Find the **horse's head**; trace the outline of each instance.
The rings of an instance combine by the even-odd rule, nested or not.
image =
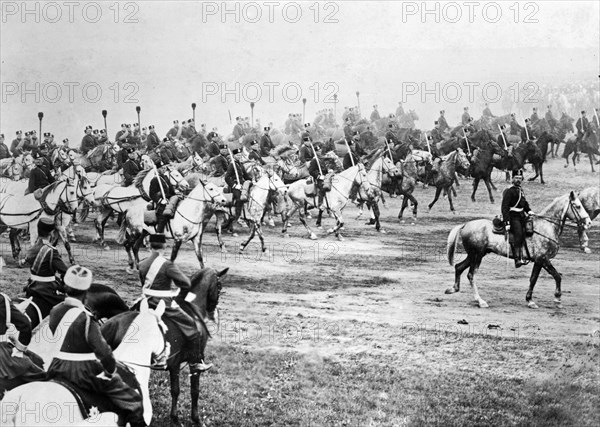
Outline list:
[[[401,172],[400,171],[399,169],[388,156],[384,156],[382,158],[381,156],[382,166],[383,172],[387,174],[388,176],[392,177],[399,176]]]
[[[2,173],[2,175],[12,179],[16,181],[22,178],[24,169],[23,165],[15,159],[11,159],[10,163],[6,166]]]
[[[56,182],[47,194],[45,202],[52,201],[52,196],[57,195],[56,203],[61,206],[62,210],[68,213],[73,213],[77,208],[78,204],[77,189],[73,179],[68,178],[65,180]]]
[[[455,151],[456,153],[456,165],[457,169],[463,170],[465,171],[469,170],[470,167],[470,163],[468,158],[466,154],[462,149],[463,148],[459,148]]]
[[[364,190],[369,198],[375,197],[374,190],[368,178],[367,170],[362,163],[358,163],[356,166],[358,169],[354,179],[354,183],[359,186],[360,189]]]
[[[226,199],[221,187],[218,186],[214,183],[201,181],[198,187],[202,188],[203,196],[202,194],[203,200],[209,201],[216,205],[222,205],[226,203]],[[190,197],[194,197],[193,196],[195,188],[190,195]]]
[[[84,171],[82,175],[80,170],[76,168],[75,172],[77,176],[77,195],[78,199],[83,199],[91,205],[95,204],[94,190],[91,185],[91,184]],[[82,170],[81,166],[77,166]]]
[[[191,275],[191,288],[189,292],[182,292],[179,297],[189,302],[199,316],[206,321],[210,320],[218,324],[219,319],[217,306],[222,288],[222,278],[228,273],[228,268],[218,271],[211,268],[205,268]],[[191,298],[188,296],[191,292],[195,296]]]
[[[30,154],[32,153],[26,153],[28,154],[23,154],[22,163],[25,169],[28,170],[32,169],[34,165],[34,160],[32,155]]]
[[[201,156],[196,152],[194,152],[191,157],[191,169],[194,170],[202,168],[204,162]]]
[[[165,172],[170,182],[173,186],[182,190],[183,191],[187,191],[189,188],[189,183],[185,179],[175,168],[171,167],[167,167]]]
[[[266,171],[269,181],[269,190],[274,191],[284,196],[287,192],[288,188],[283,181],[280,176],[270,169]]]
[[[567,218],[577,223],[578,227],[585,229],[589,229],[591,225],[591,220],[587,211],[586,211],[577,195],[572,191],[571,191],[568,197],[569,197],[568,204],[565,206],[563,216],[562,214],[561,220]]]
[[[148,154],[143,154],[141,157],[140,163],[143,169],[148,170],[146,169],[150,169],[153,167],[154,163]]]

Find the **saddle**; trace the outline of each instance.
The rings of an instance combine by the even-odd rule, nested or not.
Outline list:
[[[317,193],[317,188],[312,178],[313,177],[310,178],[305,180],[305,184],[306,184],[304,188],[305,195],[308,197],[316,197]]]

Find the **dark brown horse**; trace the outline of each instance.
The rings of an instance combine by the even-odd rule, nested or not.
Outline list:
[[[489,140],[486,142],[479,142],[471,158],[470,163],[469,175],[474,178],[473,185],[473,191],[470,199],[475,202],[475,196],[480,180],[483,180],[488,191],[490,202],[494,204],[494,199],[491,186],[491,175],[493,168],[493,158],[494,154],[504,156],[505,152],[496,142]]]
[[[528,179],[533,182],[539,175],[541,184],[545,184],[543,176],[543,164],[546,160],[548,150],[548,146],[550,143],[552,147],[560,142],[557,137],[550,133],[544,130],[539,136],[536,141],[536,143],[540,151],[538,156],[537,152],[531,156],[530,160],[534,168],[535,172],[535,176]]]
[[[582,138],[579,142],[576,137],[570,138],[566,143],[562,156],[566,159],[565,169],[569,164],[569,156],[572,156],[573,167],[576,168],[576,159],[577,161],[580,153],[587,154],[590,162],[592,172],[595,172],[594,165],[596,161],[596,156],[600,156],[597,133],[591,128]]]

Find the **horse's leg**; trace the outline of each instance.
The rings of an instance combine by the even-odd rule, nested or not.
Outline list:
[[[179,418],[177,413],[178,399],[180,392],[179,364],[178,366],[169,368],[170,380],[170,388],[171,396],[172,400],[171,405],[170,417],[172,425],[180,425]]]
[[[220,248],[221,252],[227,252],[227,251],[222,238],[222,225],[224,221],[225,216],[224,212],[217,211],[216,213],[215,211],[216,223],[216,230],[217,238]],[[203,224],[203,228],[205,229],[207,224],[205,224],[207,223]]]
[[[470,260],[471,255],[469,254],[464,260],[459,263],[455,265],[455,282],[452,288],[446,289],[445,294],[451,294],[460,291],[460,281],[462,273],[469,267],[471,261]]]
[[[309,237],[311,240],[315,240],[318,238],[317,237],[307,223],[303,213],[301,209],[299,211],[299,219],[302,224],[309,233]]]
[[[379,204],[375,202],[372,206],[372,210],[373,214],[375,217],[375,224],[376,230],[382,233],[385,233],[385,231],[381,229],[380,220],[380,210],[378,205]]]
[[[588,254],[592,252],[589,248],[588,245],[589,241],[589,237],[587,235],[586,231],[583,227],[579,227],[578,230],[578,234],[580,243],[580,247],[583,252],[588,253]]]
[[[453,203],[451,191],[448,191],[448,201],[450,206],[450,210],[454,213],[456,213],[454,208]]]
[[[488,177],[484,178],[484,182],[487,188],[489,195],[490,201],[492,204],[495,203],[494,196],[493,198],[492,190],[490,182],[490,176],[486,176]]]
[[[18,234],[19,236],[20,230],[18,229],[10,229],[9,234],[9,239],[11,244],[12,254],[14,259],[17,260],[20,253],[21,252],[20,243],[18,239]]]
[[[473,256],[470,256],[470,266],[467,276],[469,280],[472,287],[474,299],[478,302],[480,308],[487,308],[488,304],[481,298],[478,292],[477,286],[474,279],[474,276],[477,271],[479,267],[483,257],[478,254],[473,254]]]
[[[473,191],[471,197],[472,202],[476,202],[475,196],[478,186],[480,179],[481,178],[475,178],[472,185],[473,185]],[[490,195],[491,197],[491,194]]]
[[[590,162],[592,174],[593,173],[595,172],[594,165],[594,154],[590,153],[589,152],[588,157]]]
[[[59,237],[62,241],[64,245],[68,255],[69,261],[71,264],[75,264],[75,260],[73,256],[71,251],[71,247],[67,234],[65,225],[62,222],[62,218],[65,216],[61,214],[61,221],[60,225],[56,225],[56,229]]]
[[[139,269],[139,251],[147,232],[143,229],[139,236],[135,239],[133,244],[132,247],[134,258],[134,263],[135,269]]]
[[[299,205],[295,203],[292,203],[290,210],[286,213],[286,217],[284,221],[283,220],[282,231],[282,235],[285,237],[289,237],[288,230],[288,225],[289,219],[297,210],[298,212],[301,217],[303,213],[303,209],[299,209]]]
[[[125,271],[129,274],[133,274],[134,262],[134,260],[132,254],[132,248],[135,241],[131,234],[127,232],[125,238],[123,245],[125,249],[128,256],[128,266]]]
[[[432,206],[436,203],[439,198],[440,194],[442,190],[442,187],[438,187],[440,186],[436,187],[436,192],[434,198],[434,200],[428,205],[428,209],[431,210]]]
[[[244,252],[243,251],[254,237],[256,232],[257,224],[254,222],[252,222],[252,226],[250,235],[248,239],[244,242],[240,243],[239,252],[240,253]]]
[[[554,295],[555,297],[554,301],[560,308],[561,300],[561,296],[562,294],[561,289],[561,285],[562,277],[560,273],[554,267],[549,260],[545,260],[542,266],[550,275],[554,278],[556,287]]]
[[[413,214],[413,221],[416,221],[417,219],[418,202],[416,198],[410,193],[406,193],[410,201],[413,208],[412,212]]]
[[[316,223],[317,228],[321,228],[322,219],[323,213],[323,209],[320,207],[319,207],[317,220]]]
[[[113,210],[104,208],[100,212],[95,220],[95,222],[97,233],[97,239],[104,248],[107,250],[110,249],[104,240],[104,232],[106,223],[112,211]]]
[[[255,223],[256,232],[258,235],[261,245],[261,249],[263,253],[265,253],[267,248],[266,248],[263,234],[262,229],[260,223]]]
[[[182,240],[175,240],[173,246],[171,253],[170,260],[172,262],[174,262],[176,259],[181,246],[183,242]]]
[[[198,233],[193,239],[194,247],[197,258],[200,264],[201,269],[204,268],[203,254],[202,247],[202,229],[200,229]],[[180,241],[179,243],[179,247],[181,245]]]
[[[533,290],[537,281],[543,265],[541,262],[535,262],[532,271],[530,278],[530,283],[529,288],[526,295],[526,300],[530,308],[537,309],[538,306],[532,299]]]
[[[200,420],[198,412],[199,389],[200,371],[191,372],[190,379],[190,386],[191,408],[191,418],[194,423],[199,423]]]
[[[400,210],[398,214],[398,219],[402,220],[400,221],[403,222],[404,222],[403,217],[403,213],[406,208],[408,205],[408,198],[406,194],[404,194],[403,197],[403,199]]]
[[[545,184],[545,182],[543,176],[543,163],[540,163],[539,167],[540,179],[541,184]]]
[[[339,231],[343,226],[344,224],[342,215],[340,210],[339,214],[337,214],[334,210],[333,213],[334,217],[336,220],[336,226],[328,230],[327,233],[330,234],[335,233],[336,236],[339,241],[343,241],[344,240],[342,236]]]

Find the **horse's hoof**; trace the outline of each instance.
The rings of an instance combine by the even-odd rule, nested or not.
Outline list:
[[[387,234],[387,233],[384,229],[380,229],[379,231],[378,229],[379,233],[383,234]]]
[[[309,236],[310,239],[313,240],[317,240],[317,236],[313,233],[312,232]]]
[[[482,308],[489,308],[489,305],[484,300],[480,300],[479,303],[479,307]]]
[[[311,214],[307,214],[305,217],[308,219],[312,219],[312,215]]]
[[[456,291],[452,286],[451,288],[448,288],[445,290],[445,294],[452,294],[456,292]]]
[[[273,227],[275,227],[274,219],[273,221],[272,219],[268,221],[268,226]]]
[[[327,234],[330,234],[334,232],[333,228],[331,228],[327,230]]]
[[[538,309],[539,307],[535,302],[531,301],[528,303],[528,307],[532,309]]]
[[[341,242],[342,241],[344,241],[344,239],[342,235],[338,235],[337,238],[337,240]]]
[[[125,271],[130,275],[135,273],[135,269],[128,267],[126,267]]]
[[[317,225],[317,229],[321,229],[320,230],[323,228],[322,225]]]
[[[103,248],[103,250],[108,251],[110,250],[110,247],[108,245],[104,245]]]
[[[286,239],[290,238],[289,233],[285,233],[284,232],[283,237]]]
[[[569,165],[564,165],[564,168],[567,168],[568,166]]]
[[[591,249],[590,249],[587,247],[583,248],[582,247],[582,251],[587,254],[591,254],[592,253]]]
[[[224,246],[220,249],[221,251],[221,253],[228,253],[228,252],[225,246]]]

